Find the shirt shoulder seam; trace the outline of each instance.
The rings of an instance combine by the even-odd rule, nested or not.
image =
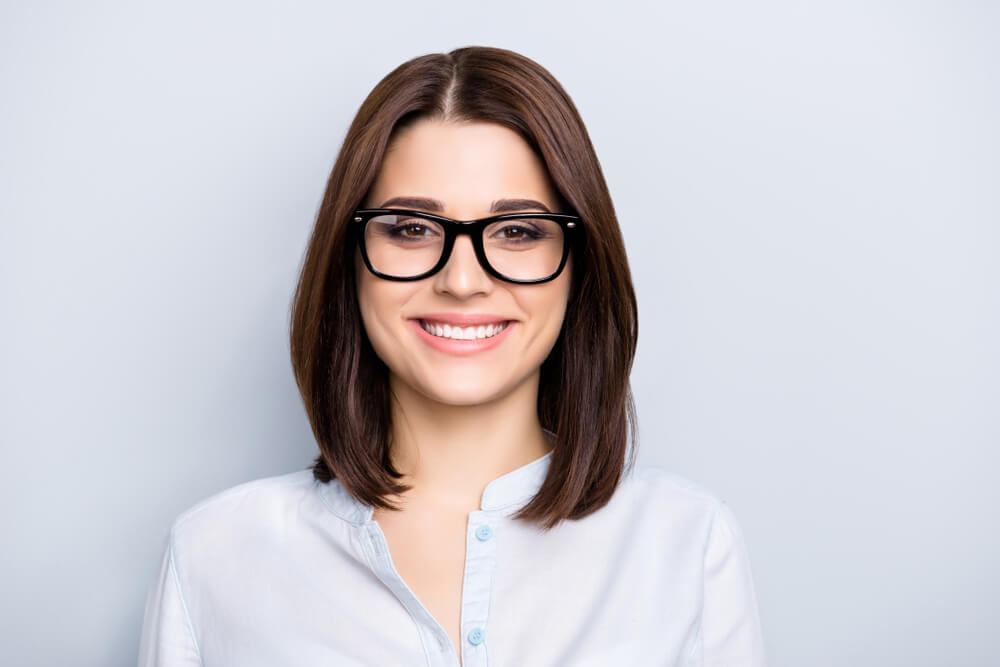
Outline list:
[[[703,644],[704,611],[705,607],[704,590],[704,565],[708,555],[708,550],[719,518],[720,508],[723,502],[722,500],[712,494],[708,494],[711,502],[711,517],[708,529],[708,532],[702,552],[702,599],[698,616],[698,625],[695,638],[689,651],[686,659],[686,663],[690,663],[699,645]]]
[[[169,564],[171,572],[177,591],[178,596],[198,658],[200,666],[204,664],[197,636],[187,603],[184,594],[178,569],[178,566],[174,548],[175,542],[172,530],[169,542]]]
[[[690,648],[685,659],[685,665],[690,665],[692,662],[698,648],[702,644],[703,640],[702,634],[703,628],[703,623],[701,615],[699,615],[698,624],[695,632],[695,636]]]

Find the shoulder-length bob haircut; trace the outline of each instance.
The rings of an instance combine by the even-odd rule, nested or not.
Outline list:
[[[533,498],[512,517],[550,529],[564,519],[579,519],[605,506],[634,461],[637,423],[629,378],[637,343],[637,307],[623,240],[608,189],[587,131],[570,97],[546,69],[523,55],[501,48],[470,46],[443,53],[423,55],[402,64],[385,76],[365,99],[350,126],[331,172],[304,257],[291,308],[290,347],[294,373],[320,452],[311,466],[315,479],[328,484],[335,477],[355,500],[384,509],[396,509],[385,496],[408,491],[390,462],[390,394],[387,369],[365,335],[358,302],[353,258],[357,240],[348,222],[372,186],[394,131],[422,117],[448,121],[497,123],[518,132],[542,160],[567,212],[580,216],[583,224],[573,254],[570,294],[560,335],[541,367],[537,407],[541,426],[555,434],[547,478]]]

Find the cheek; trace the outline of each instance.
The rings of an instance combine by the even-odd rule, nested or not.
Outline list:
[[[544,289],[530,288],[519,290],[518,299],[523,309],[530,314],[531,319],[536,322],[535,335],[549,350],[555,342],[561,330],[564,319],[570,291],[569,274],[564,274],[551,283],[545,285]]]
[[[357,290],[359,309],[365,334],[379,358],[390,367],[395,367],[405,355],[402,347],[407,338],[406,325],[401,318],[401,314],[417,288],[414,284],[386,281],[373,276],[362,266],[357,278]]]
[[[569,281],[567,281],[551,304],[551,310],[553,314],[553,332],[552,330],[553,343],[558,336],[562,328],[564,323],[570,289],[569,288]]]
[[[565,313],[571,291],[572,283],[572,264],[568,261],[566,266],[560,276],[550,284],[551,289],[547,296],[548,302],[548,306],[553,312],[558,314],[558,318],[560,326]]]
[[[372,345],[382,358],[382,343],[387,334],[387,316],[394,309],[392,295],[377,280],[362,267],[358,274],[357,281],[358,303],[364,329]]]

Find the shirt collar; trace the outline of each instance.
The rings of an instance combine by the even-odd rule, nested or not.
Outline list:
[[[496,478],[487,484],[481,497],[481,509],[485,511],[498,511],[505,515],[511,515],[529,502],[540,488],[547,474],[552,455],[552,450],[536,459]],[[373,514],[373,507],[357,500],[346,491],[338,479],[334,478],[328,483],[313,481],[320,486],[320,492],[329,508],[342,519],[352,524],[361,524],[369,522]]]
[[[481,500],[481,509],[485,511],[492,511],[503,510],[505,514],[512,514],[529,502],[540,488],[547,474],[552,455],[552,451],[489,482],[484,490]]]

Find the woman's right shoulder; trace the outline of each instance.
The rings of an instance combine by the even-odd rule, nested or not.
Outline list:
[[[289,473],[260,478],[244,482],[225,488],[190,505],[175,517],[170,527],[171,542],[183,537],[188,541],[212,534],[217,539],[250,529],[259,530],[275,524],[287,525],[286,519],[301,511],[303,503],[318,503],[318,487],[321,483],[316,481],[310,468]]]

